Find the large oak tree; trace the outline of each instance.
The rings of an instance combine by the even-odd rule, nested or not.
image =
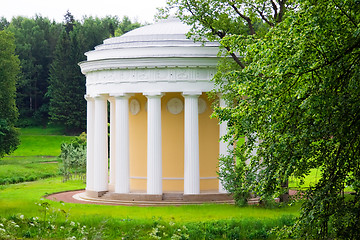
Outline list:
[[[282,187],[289,177],[303,178],[308,175],[311,169],[319,169],[321,176],[319,182],[307,190],[300,217],[288,233],[303,238],[333,238],[360,239],[360,133],[360,5],[358,0],[339,1],[289,0],[214,0],[210,1],[192,0],[169,0],[169,8],[175,8],[178,16],[193,27],[190,35],[219,40],[224,50],[232,60],[226,57],[219,66],[219,71],[215,79],[217,91],[221,91],[228,104],[225,108],[216,107],[214,116],[228,123],[228,134],[225,138],[232,144],[238,137],[247,136],[246,144],[236,147],[229,158],[223,158],[220,176],[226,188],[236,196],[238,202],[250,192],[265,198],[279,196],[284,191]],[[348,196],[341,194],[348,185],[355,190],[354,194]]]

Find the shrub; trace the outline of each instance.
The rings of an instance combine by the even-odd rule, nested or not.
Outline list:
[[[68,143],[63,143],[61,146],[61,153],[60,157],[62,160],[62,165],[60,166],[60,170],[63,176],[63,182],[72,179],[79,178],[85,181],[86,167],[86,134],[82,133],[80,136],[76,137]]]

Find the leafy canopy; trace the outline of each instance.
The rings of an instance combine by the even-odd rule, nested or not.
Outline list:
[[[14,55],[15,49],[14,38],[12,34],[6,31],[2,30],[0,33],[0,158],[7,154],[9,154],[15,150],[19,144],[18,133],[14,126],[18,116],[17,109],[15,103],[15,93],[16,89],[15,86],[16,80],[20,70],[19,63],[19,59]]]
[[[227,101],[228,106],[224,108],[216,107],[213,114],[228,125],[228,135],[224,138],[231,144],[244,134],[247,138],[246,144],[237,147],[231,152],[231,156],[223,159],[220,177],[227,189],[234,193],[237,201],[250,193],[254,193],[264,198],[278,196],[285,191],[281,188],[290,176],[304,178],[314,167],[322,170],[322,176],[318,184],[307,190],[301,216],[289,232],[303,238],[336,238],[355,239],[360,238],[359,220],[360,216],[360,88],[359,84],[360,40],[360,2],[356,0],[339,1],[289,0],[267,1],[215,0],[211,1],[191,0],[170,0],[168,10],[175,7],[177,16],[193,26],[191,35],[220,40],[225,51],[234,61],[225,58],[219,66],[219,71],[215,79],[217,89]],[[352,186],[356,192],[349,198],[339,193],[347,186]]]

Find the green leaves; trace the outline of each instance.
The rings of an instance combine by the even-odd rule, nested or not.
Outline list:
[[[224,185],[233,193],[240,203],[243,199],[243,194],[254,193],[262,197],[277,196],[286,190],[282,190],[283,183],[290,177],[304,178],[313,168],[322,169],[322,177],[318,184],[309,189],[301,216],[293,229],[293,234],[303,238],[340,238],[355,239],[360,238],[359,209],[360,195],[357,191],[352,199],[344,198],[340,194],[348,183],[356,185],[360,179],[360,58],[360,5],[358,0],[330,1],[297,0],[293,1],[229,1],[225,0],[203,1],[192,1],[172,0],[178,14],[184,21],[193,26],[192,34],[219,40],[227,55],[234,59],[232,64],[227,57],[220,62],[214,81],[228,105],[224,108],[216,107],[213,115],[228,124],[228,134],[224,138],[231,144],[244,135],[249,139],[243,146],[236,146],[231,156],[222,160],[225,171],[219,176],[229,183]],[[245,161],[249,163],[241,168],[232,161]]]
[[[7,154],[9,154],[15,150],[19,144],[18,133],[14,126],[17,119],[18,115],[17,109],[15,103],[15,92],[16,90],[15,85],[19,72],[20,68],[18,59],[15,55],[15,48],[13,35],[7,31],[2,30],[4,31],[0,31],[0,158]]]

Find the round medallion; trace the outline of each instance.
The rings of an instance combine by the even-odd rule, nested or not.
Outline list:
[[[205,100],[201,98],[199,98],[198,101],[198,113],[201,114],[205,112],[207,105]]]
[[[167,104],[167,108],[169,112],[173,114],[177,114],[181,113],[181,112],[183,109],[183,101],[182,103],[181,99],[177,98],[173,98],[169,100]]]
[[[130,106],[129,106],[131,114],[134,115],[138,114],[140,110],[140,104],[138,100],[136,99],[132,99],[130,102]]]

